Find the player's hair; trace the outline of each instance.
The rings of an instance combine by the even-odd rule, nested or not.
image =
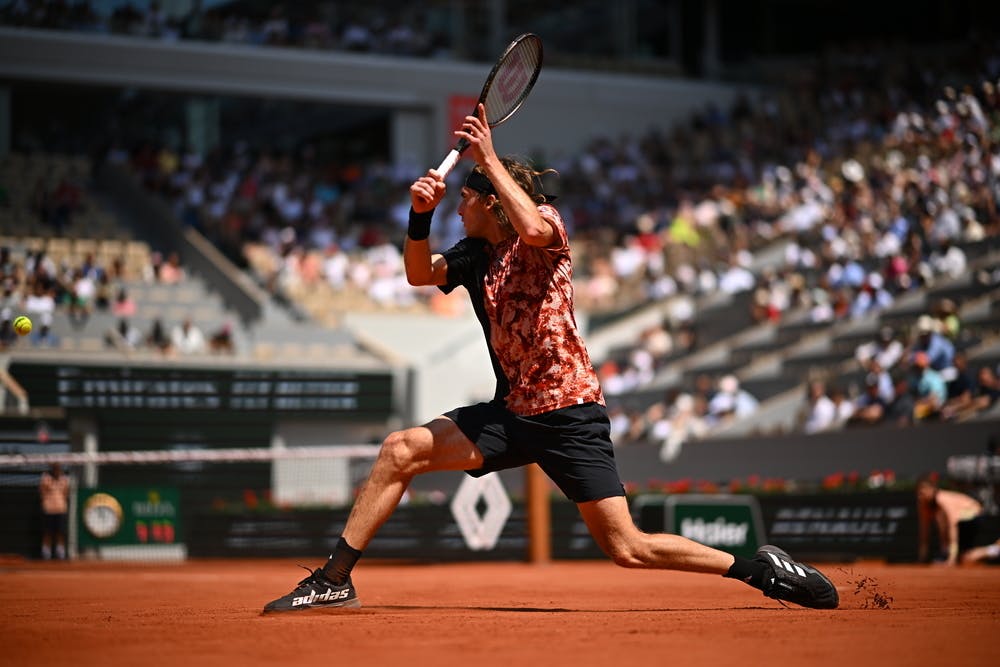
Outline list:
[[[501,162],[514,180],[529,196],[537,204],[548,202],[548,197],[542,190],[540,177],[545,174],[558,172],[551,168],[540,171],[534,169],[527,161],[511,156],[500,157]],[[496,217],[501,228],[509,233],[516,232],[503,209],[499,198],[495,198],[494,203],[489,209]],[[481,167],[476,165],[472,171],[485,175]]]
[[[917,479],[917,485],[929,485],[934,487],[938,487],[940,482],[938,473],[933,471],[922,473]]]
[[[930,489],[933,493],[926,505],[927,508],[933,510],[938,507],[937,500],[937,493],[939,489],[939,475],[935,472],[927,472],[920,475],[917,480],[916,489],[919,494],[924,487]]]

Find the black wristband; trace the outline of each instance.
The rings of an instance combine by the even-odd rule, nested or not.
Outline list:
[[[410,239],[416,241],[426,240],[429,235],[433,209],[424,213],[417,213],[411,208],[409,214],[408,229],[407,234]]]

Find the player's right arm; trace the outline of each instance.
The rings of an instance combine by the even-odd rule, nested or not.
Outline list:
[[[410,187],[411,205],[409,228],[404,243],[403,256],[404,266],[408,282],[413,286],[432,285],[444,285],[447,279],[447,263],[443,255],[431,253],[427,238],[432,213],[444,196],[446,189],[444,181],[435,170],[429,170],[427,174],[416,180]]]

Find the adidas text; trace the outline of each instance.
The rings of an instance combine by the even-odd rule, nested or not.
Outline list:
[[[307,596],[302,596],[294,598],[292,602],[292,607],[317,602],[328,602],[345,599],[348,597],[350,590],[346,588],[338,591],[329,588],[325,593],[317,595],[314,591]]]

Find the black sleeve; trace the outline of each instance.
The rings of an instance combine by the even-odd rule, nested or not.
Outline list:
[[[437,287],[446,294],[454,290],[457,286],[462,285],[469,289],[478,281],[478,270],[485,257],[484,249],[485,241],[481,239],[464,238],[447,250],[442,253],[447,263],[447,282]]]

